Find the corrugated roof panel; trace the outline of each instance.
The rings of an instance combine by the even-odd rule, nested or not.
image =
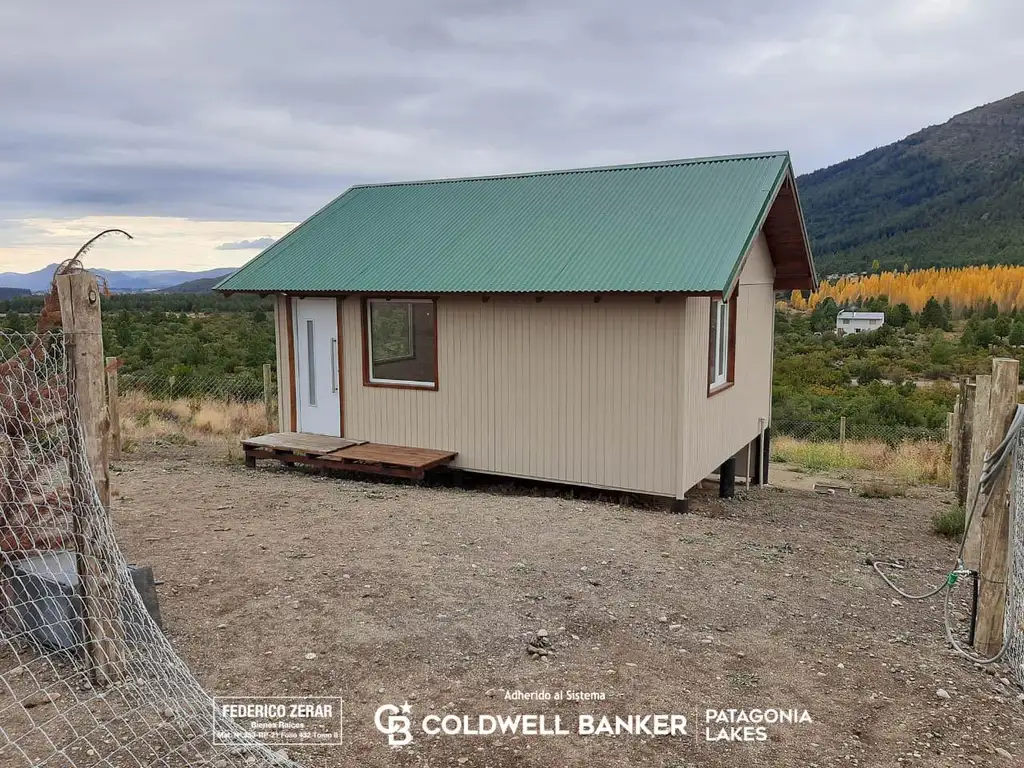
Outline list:
[[[507,176],[353,187],[220,284],[217,290],[275,292],[501,292],[724,291],[790,165],[787,152],[770,154]]]

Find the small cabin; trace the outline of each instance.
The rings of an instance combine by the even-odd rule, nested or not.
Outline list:
[[[884,312],[840,311],[836,319],[836,334],[841,335],[877,330],[884,325],[885,317]]]
[[[757,483],[766,473],[771,415],[775,292],[815,289],[815,273],[788,152],[481,177],[354,186],[218,285],[219,292],[273,296],[275,306],[280,429],[326,451],[321,436],[343,442],[337,457],[382,456],[376,445],[441,452],[466,471],[685,499],[688,490],[723,467]],[[253,456],[282,458],[268,447],[253,445]]]

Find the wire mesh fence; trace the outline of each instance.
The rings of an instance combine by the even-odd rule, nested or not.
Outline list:
[[[170,645],[142,599],[134,575],[118,547],[91,472],[81,414],[63,334],[56,332],[28,335],[0,332],[0,507],[0,766],[63,768],[159,766],[181,768],[192,766],[277,766],[294,764],[255,740],[232,721],[215,713],[213,702]]]
[[[863,422],[843,419],[811,420],[772,420],[771,459],[811,471],[844,472],[864,470],[902,484],[949,486],[951,471],[951,450],[946,429]]]
[[[1015,681],[1019,686],[1024,687],[1024,431],[1018,436],[1013,467],[1013,488],[1011,493],[1010,544],[1012,550],[1009,556],[1007,594],[1005,612],[1004,638],[1006,643],[1005,660]]]
[[[894,446],[901,443],[922,441],[946,443],[948,439],[948,431],[946,427],[929,427],[865,422],[848,419],[834,418],[825,420],[807,420],[773,419],[771,424],[773,437],[785,436],[798,440],[812,442],[879,442]]]
[[[238,439],[279,430],[277,387],[276,376],[272,366],[266,364],[259,378],[251,369],[238,375],[225,376],[188,374],[168,375],[159,372],[119,373],[117,380],[119,423],[127,445],[159,439],[198,439],[208,435]]]
[[[271,365],[269,383],[260,369],[248,368],[236,373],[219,375],[188,372],[169,374],[157,371],[119,372],[119,393],[140,392],[154,399],[165,400],[206,398],[231,402],[250,403],[276,399],[276,374]]]

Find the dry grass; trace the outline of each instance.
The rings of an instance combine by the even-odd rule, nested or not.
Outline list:
[[[848,441],[843,449],[838,442],[820,442],[806,441],[786,436],[780,436],[772,440],[772,459],[784,462],[815,472],[845,470],[871,470],[907,484],[916,485],[927,484],[948,485],[950,468],[946,444],[934,441],[906,441],[894,447],[880,441]]]
[[[159,440],[178,442],[215,438],[233,444],[244,438],[273,431],[276,427],[267,420],[263,404],[232,402],[204,398],[200,399],[156,400],[141,392],[128,392],[120,398],[122,440],[128,450],[132,445]]]

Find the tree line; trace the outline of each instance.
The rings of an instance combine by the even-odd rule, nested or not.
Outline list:
[[[263,396],[263,364],[275,361],[273,310],[269,300],[251,296],[222,297],[215,294],[121,294],[106,297],[103,302],[104,347],[106,355],[119,357],[123,363],[119,373],[123,386],[140,388],[157,397],[197,397],[206,395],[236,399],[253,400]],[[0,301],[0,328],[21,332],[33,331],[42,303],[41,296]]]

